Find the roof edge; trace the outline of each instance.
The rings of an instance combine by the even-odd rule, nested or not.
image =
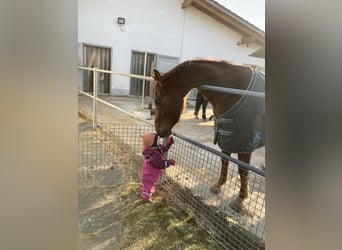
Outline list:
[[[187,8],[188,6],[192,6],[198,9],[204,13],[210,16],[223,24],[247,37],[254,37],[256,38],[254,42],[264,46],[265,44],[265,32],[249,22],[240,16],[213,0],[184,0],[182,4],[182,8]]]

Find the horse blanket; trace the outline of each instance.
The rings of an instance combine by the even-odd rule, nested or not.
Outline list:
[[[218,143],[219,147],[223,150],[232,153],[252,153],[255,149],[265,145],[265,133],[264,129],[265,125],[265,101],[263,98],[248,96],[242,96],[231,108],[219,117],[214,117],[215,125],[215,130],[214,144]],[[247,90],[265,93],[265,76],[260,72],[254,70]]]

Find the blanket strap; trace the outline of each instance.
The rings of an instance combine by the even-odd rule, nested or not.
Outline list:
[[[219,136],[232,136],[234,132],[228,131],[226,130],[229,128],[231,128],[234,122],[234,119],[224,117],[229,115],[230,111],[234,108],[237,108],[245,98],[245,96],[242,96],[234,105],[223,114],[222,115],[218,117],[214,116],[214,144],[216,144],[218,140]],[[250,90],[252,87],[256,77],[256,72],[253,68],[252,71],[252,75],[250,81],[248,85],[247,90]]]
[[[218,140],[219,136],[232,136],[233,134],[233,132],[225,130],[227,126],[231,126],[233,124],[234,120],[232,119],[221,117],[216,118],[214,115],[214,125],[215,123],[214,130],[215,134],[214,135],[214,144],[216,144]]]

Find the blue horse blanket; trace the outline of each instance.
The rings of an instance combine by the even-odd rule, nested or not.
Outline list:
[[[219,147],[226,152],[235,153],[251,153],[256,149],[265,145],[265,102],[264,98],[248,96],[242,96],[231,108],[219,117],[214,117],[215,125],[215,131],[214,144],[218,143]],[[265,93],[265,76],[261,72],[253,71],[253,74],[247,90]]]

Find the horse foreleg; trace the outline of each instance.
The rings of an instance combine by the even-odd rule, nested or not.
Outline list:
[[[221,190],[221,186],[225,184],[227,179],[228,169],[229,161],[226,160],[222,158],[221,161],[221,171],[220,176],[217,182],[211,186],[210,191],[216,194],[218,194]],[[226,154],[230,156],[230,153],[223,152]]]
[[[234,201],[230,203],[230,206],[235,210],[239,212],[242,211],[243,207],[243,202],[248,196],[248,186],[249,174],[249,170],[247,170],[241,167],[239,167],[238,170],[240,178],[240,190],[239,195]],[[251,155],[250,153],[246,154],[243,154],[239,153],[238,155],[238,159],[248,164],[250,163]]]

